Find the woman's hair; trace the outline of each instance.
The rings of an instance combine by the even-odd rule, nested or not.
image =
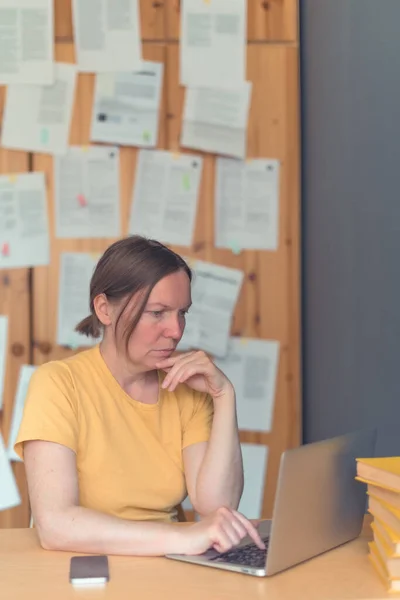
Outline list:
[[[129,325],[123,335],[126,346],[142,315],[151,292],[155,285],[164,277],[181,270],[187,273],[189,280],[192,281],[192,273],[186,262],[177,254],[162,244],[154,240],[135,235],[120,240],[112,244],[104,253],[98,262],[90,282],[90,315],[77,324],[74,330],[89,337],[96,338],[100,336],[103,327],[94,310],[94,300],[99,294],[104,294],[110,302],[126,300],[120,312],[115,327],[116,331],[120,319],[134,295],[143,291],[142,301]]]

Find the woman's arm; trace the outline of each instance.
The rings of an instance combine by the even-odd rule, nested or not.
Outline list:
[[[67,447],[51,442],[35,440],[24,443],[24,455],[32,513],[41,544],[46,549],[84,552],[135,555],[160,555],[168,553],[182,552],[182,526],[164,523],[144,523],[128,521],[79,506],[79,492],[75,453]]]
[[[194,508],[200,515],[207,515],[223,505],[237,510],[243,490],[243,471],[242,458],[237,423],[235,395],[233,388],[223,397],[219,397],[214,403],[214,417],[209,441],[191,445],[183,450],[183,455],[186,478],[189,495]]]
[[[237,509],[243,490],[243,467],[236,412],[236,400],[233,385],[221,370],[217,368],[208,355],[202,351],[196,351],[173,356],[160,362],[157,366],[167,372],[162,385],[163,388],[173,391],[179,383],[185,383],[194,390],[208,394],[212,397],[214,405],[214,416],[209,441],[195,444],[184,448],[183,454],[185,473],[189,496],[196,511],[201,515],[206,515],[222,506]]]
[[[49,550],[59,550],[90,553],[118,554],[144,556],[159,556],[170,553],[199,554],[212,547],[220,551],[227,551],[248,535],[262,548],[263,544],[258,533],[252,524],[235,511],[224,508],[217,510],[202,522],[187,526],[166,523],[138,522],[128,521],[79,506],[79,489],[75,455],[73,451],[62,445],[45,441],[33,440],[24,443],[24,456],[32,513],[42,547]]]

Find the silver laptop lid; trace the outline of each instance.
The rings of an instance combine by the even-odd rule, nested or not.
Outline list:
[[[309,444],[284,452],[281,458],[280,470],[274,508],[266,570],[269,575],[280,571],[348,541],[358,536],[361,530],[366,507],[366,486],[355,480],[356,470],[356,458],[374,456],[376,429],[357,432],[315,443]]]

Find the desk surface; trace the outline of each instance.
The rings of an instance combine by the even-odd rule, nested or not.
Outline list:
[[[259,578],[181,563],[161,558],[142,558],[110,556],[110,581],[104,588],[74,589],[67,579],[71,553],[45,551],[40,548],[34,529],[0,529],[0,597],[6,600],[65,600],[81,598],[85,600],[103,599],[108,600],[227,600],[370,600],[390,597],[367,559],[367,540],[372,536],[368,525],[360,538],[277,575],[267,578]]]

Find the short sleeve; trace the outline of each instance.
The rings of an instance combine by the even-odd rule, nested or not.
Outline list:
[[[36,440],[55,442],[68,447],[76,453],[78,445],[78,417],[75,391],[71,375],[67,366],[60,362],[54,361],[41,366],[33,373],[29,385],[20,428],[14,448],[16,453],[23,459],[23,443],[27,441]]]
[[[210,436],[214,411],[213,399],[207,394],[194,393],[193,402],[193,407],[190,415],[185,423],[183,423],[183,438],[182,447],[184,448],[188,446],[199,442],[208,441]]]

